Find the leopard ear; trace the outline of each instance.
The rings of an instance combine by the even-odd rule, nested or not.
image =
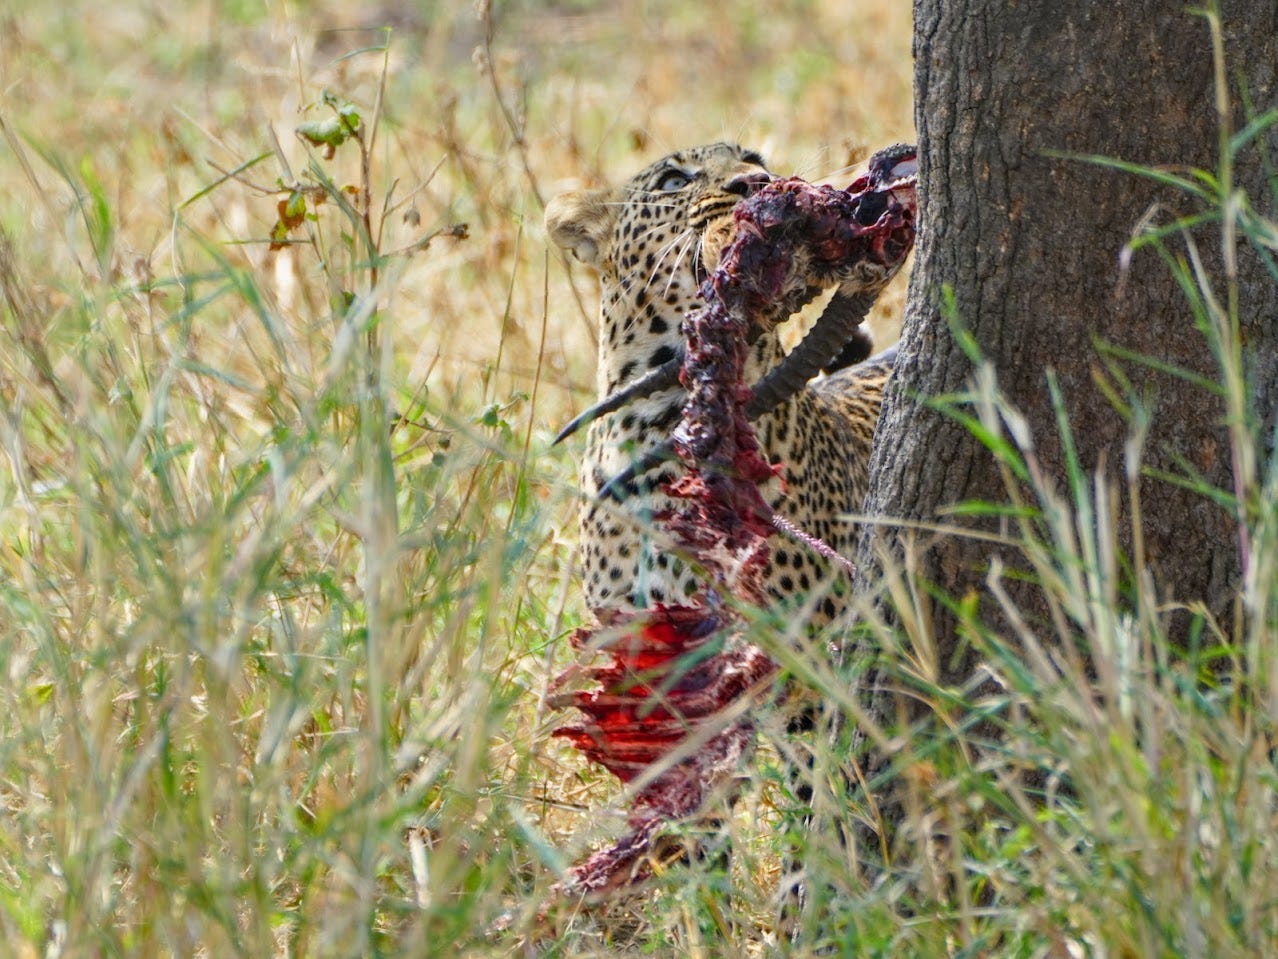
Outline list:
[[[573,253],[576,258],[597,270],[602,268],[606,243],[614,228],[619,207],[611,201],[611,192],[604,190],[568,192],[555,197],[548,203],[545,213],[545,224],[549,236],[558,246]]]

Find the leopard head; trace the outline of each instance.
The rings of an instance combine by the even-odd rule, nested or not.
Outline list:
[[[571,192],[552,199],[545,212],[549,238],[599,274],[602,288],[599,382],[601,395],[670,360],[681,341],[679,329],[683,315],[698,305],[697,289],[733,233],[732,212],[736,204],[772,180],[760,154],[725,142],[675,152],[655,162],[617,188]]]

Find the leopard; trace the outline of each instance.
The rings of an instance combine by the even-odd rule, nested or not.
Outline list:
[[[600,294],[596,388],[603,399],[637,377],[670,363],[683,345],[683,316],[699,307],[698,289],[732,236],[734,207],[775,179],[760,153],[733,143],[719,142],[671,152],[616,187],[571,191],[552,198],[545,210],[548,239],[598,274]],[[668,459],[629,479],[620,501],[599,495],[609,481],[666,441],[680,418],[685,393],[677,386],[650,394],[591,422],[579,471],[581,576],[588,608],[598,616],[691,603],[704,587],[697,570],[663,533],[657,520],[677,508],[665,488],[682,467]],[[854,551],[857,523],[868,488],[870,448],[895,354],[890,350],[817,379],[754,422],[761,449],[779,473],[764,489],[765,499],[790,524],[844,557]],[[802,538],[775,536],[764,584],[768,600],[782,616],[818,627],[842,617],[849,601],[848,572]],[[783,325],[778,323],[750,344],[745,381],[755,383],[784,358]]]

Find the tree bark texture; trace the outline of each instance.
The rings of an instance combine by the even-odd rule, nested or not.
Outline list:
[[[1215,364],[1180,290],[1155,252],[1139,251],[1123,276],[1119,254],[1142,216],[1161,209],[1160,223],[1194,208],[1189,197],[1143,178],[1052,154],[1097,154],[1151,166],[1216,169],[1218,140],[1208,22],[1175,3],[999,0],[915,0],[916,119],[921,159],[921,225],[899,360],[876,437],[867,512],[887,520],[938,522],[946,505],[1006,497],[993,459],[965,428],[927,406],[927,398],[965,390],[973,370],[939,312],[941,290],[952,288],[958,316],[997,371],[1000,388],[1029,420],[1041,460],[1066,488],[1062,452],[1044,371],[1056,370],[1084,471],[1103,463],[1121,481],[1127,426],[1094,385],[1098,339],[1216,379]],[[1236,526],[1227,510],[1197,494],[1147,478],[1141,493],[1147,553],[1167,599],[1203,602],[1225,615],[1240,570]],[[1219,489],[1232,489],[1230,449],[1219,398],[1183,380],[1129,363],[1124,366],[1139,390],[1155,398],[1154,425],[1145,448],[1145,465],[1182,475],[1179,456]],[[1236,2],[1223,11],[1229,74],[1238,105],[1240,77],[1257,112],[1273,107],[1278,93],[1278,4]],[[1260,415],[1273,422],[1278,293],[1256,256],[1242,262],[1242,312]],[[996,547],[979,539],[943,535],[922,555],[920,574],[952,597],[979,590]],[[881,547],[899,558],[905,531],[889,524],[867,528],[860,545],[861,582],[873,584]],[[972,664],[954,661],[955,621],[934,604],[934,630],[947,682],[960,682]],[[1254,150],[1238,176],[1258,207],[1272,209],[1273,198]],[[1219,230],[1195,234],[1211,265],[1219,263]],[[1278,147],[1272,128],[1267,137],[1270,151]]]

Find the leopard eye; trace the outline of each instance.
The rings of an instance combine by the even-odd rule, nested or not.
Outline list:
[[[676,192],[689,184],[692,180],[692,175],[683,170],[671,169],[663,175],[657,186],[658,191],[667,193]]]

